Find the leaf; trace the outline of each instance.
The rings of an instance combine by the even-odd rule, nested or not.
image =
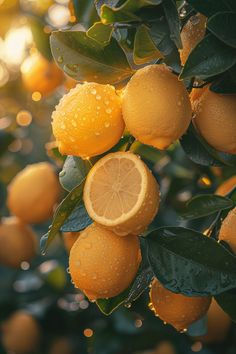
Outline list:
[[[113,84],[124,80],[130,77],[133,73],[132,69],[131,69],[124,53],[114,38],[112,38],[109,44],[105,47],[101,46],[94,40],[88,37],[85,32],[77,31],[57,31],[52,33],[50,39],[51,47],[54,58],[58,64],[65,72],[65,73],[78,81],[92,81],[96,80],[96,82],[105,84],[108,83]]]
[[[234,204],[232,200],[228,198],[216,195],[210,194],[207,194],[203,195],[199,195],[194,197],[188,202],[185,210],[181,215],[181,217],[188,220],[192,220],[213,214],[219,211],[226,209],[233,208]]]
[[[162,53],[158,50],[153,41],[151,37],[148,28],[144,25],[140,25],[137,29],[135,36],[134,43],[134,61],[137,65],[145,63],[155,59],[163,58],[163,57]]]
[[[127,297],[129,292],[129,288],[117,296],[112,298],[106,299],[98,299],[96,302],[96,303],[100,310],[104,315],[109,315],[117,309],[120,305],[124,303]]]
[[[190,53],[180,76],[182,79],[186,78],[195,77],[203,80],[216,75],[222,73],[231,67],[236,63],[236,50],[228,46],[223,43],[218,39],[211,34],[207,34],[195,47]]]
[[[35,17],[29,17],[29,23],[33,37],[33,39],[38,50],[48,61],[52,60],[52,56],[50,47],[49,38],[49,34],[44,31],[45,23],[43,22],[39,19]]]
[[[52,224],[47,234],[42,237],[41,240],[41,247],[42,253],[45,253],[48,247],[60,230],[60,229],[67,219],[71,214],[78,203],[82,200],[82,196],[84,184],[85,179],[78,185],[73,189],[71,191],[63,200],[59,205],[56,210],[53,219]]]
[[[194,162],[201,165],[206,166],[216,166],[220,167],[225,166],[236,166],[236,156],[232,154],[223,153],[216,150],[205,142],[203,138],[198,134],[194,128],[192,122],[188,129],[186,134],[184,134],[180,140],[181,145],[183,149],[189,158]]]
[[[176,45],[178,48],[182,48],[182,44],[180,34],[180,23],[179,16],[175,1],[173,0],[163,0],[162,4],[164,9],[165,16],[169,26],[170,32],[170,37]]]
[[[162,227],[148,235],[145,239],[148,246],[148,258],[153,271],[155,275],[164,286],[171,291],[189,296],[197,296],[216,295],[236,287],[236,257],[220,244],[216,241],[193,230],[180,227]]]
[[[90,27],[93,23],[99,20],[95,5],[93,0],[73,0],[73,5],[76,18],[79,24],[82,24],[86,29]]]
[[[156,46],[164,55],[165,56],[164,61],[167,65],[171,66],[176,72],[180,72],[181,68],[180,59],[178,50],[173,42],[170,37],[170,32],[168,24],[166,19],[163,15],[162,17],[158,19],[153,23],[151,23],[150,34],[152,39]]]
[[[134,301],[138,299],[142,294],[149,286],[154,276],[154,274],[151,268],[148,260],[147,251],[147,247],[146,243],[144,239],[140,237],[140,242],[142,258],[141,264],[140,266],[136,277],[130,288],[129,293],[126,300],[125,299],[125,304],[129,305]]]
[[[80,203],[79,205],[75,207],[75,208],[68,218],[62,226],[60,230],[60,231],[65,232],[78,232],[84,229],[88,226],[93,223],[93,221],[89,216],[86,209],[85,208],[83,203]]]
[[[70,191],[76,186],[80,184],[81,182],[87,175],[92,166],[92,163],[88,160],[83,160],[82,158],[74,156],[67,156],[67,157],[62,170],[59,174],[59,179],[60,183],[65,190]]]
[[[95,22],[92,27],[90,27],[86,33],[88,37],[92,38],[93,39],[103,46],[108,45],[111,39],[112,34],[113,30],[113,27],[108,25],[105,25],[101,22]]]
[[[234,48],[236,48],[236,13],[230,12],[225,12],[223,13],[218,13],[213,16],[208,20],[207,25],[208,30],[219,39],[225,43],[226,44]]]
[[[232,320],[232,321],[236,322],[236,305],[235,307],[236,301],[236,293],[234,292],[229,291],[218,295],[215,298],[220,307],[229,315]]]
[[[226,4],[224,4],[224,1],[220,0],[221,1],[211,0],[188,0],[188,2],[194,9],[208,17],[209,17],[215,14],[216,13],[229,10]]]
[[[138,22],[142,20],[137,16],[127,11],[121,10],[123,9],[119,10],[113,9],[108,6],[104,5],[101,9],[101,15],[100,13],[101,21],[105,24],[123,23],[130,22]]]
[[[236,94],[236,66],[235,66],[231,68],[226,72],[214,81],[213,82],[210,87],[210,90],[217,93],[228,94]]]

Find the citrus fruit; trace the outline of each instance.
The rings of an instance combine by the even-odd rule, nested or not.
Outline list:
[[[232,323],[230,318],[222,309],[213,298],[209,309],[207,313],[207,331],[206,335],[199,337],[199,340],[204,343],[215,343],[224,341],[229,331],[231,324]]]
[[[216,194],[222,196],[224,196],[228,194],[232,189],[236,187],[236,175],[231,177],[222,183],[217,189],[215,193]]]
[[[182,136],[186,131],[191,120],[191,106],[188,93],[182,81],[179,81],[177,76],[172,73],[165,64],[159,65],[150,65],[138,70],[133,76],[127,85],[123,96],[122,105],[123,115],[127,128],[133,136],[141,142],[162,150],[168,148],[171,144]]]
[[[205,315],[210,305],[211,301],[211,297],[188,297],[181,294],[177,294],[172,292],[167,289],[156,279],[152,283],[150,294],[150,307],[155,313],[158,316],[165,322],[172,325],[177,331],[183,331],[187,329],[189,325],[196,321]]]
[[[22,79],[24,85],[26,90],[30,92],[39,92],[41,95],[46,96],[53,92],[63,81],[63,75],[62,71],[58,68],[54,62],[50,62],[46,60],[43,56],[38,53],[34,53],[34,54],[25,59],[21,67]]]
[[[89,299],[93,300],[101,298],[108,298],[116,296],[126,289],[132,282],[137,272],[141,259],[139,241],[137,236],[130,235],[126,237],[121,237],[97,224],[92,224],[80,233],[80,236],[74,244],[71,250],[69,258],[69,267],[71,276],[75,286],[82,290]]]
[[[73,245],[76,241],[78,238],[80,234],[80,232],[64,232],[63,235],[63,239],[65,248],[67,251],[69,253]]]
[[[187,60],[188,57],[193,48],[202,40],[205,34],[206,28],[206,17],[203,15],[198,13],[190,18],[184,26],[181,32],[181,37],[183,49],[180,50],[180,56],[182,65],[184,65]]]
[[[236,95],[230,95],[216,94],[208,89],[204,91],[204,92],[194,106],[194,117],[193,122],[199,133],[204,138],[207,143],[217,150],[222,151],[228,153],[236,154],[236,122],[235,118],[236,112]]]
[[[135,154],[128,152],[117,152],[108,154],[97,162],[92,168],[88,174],[85,184],[83,197],[86,209],[91,218],[98,223],[112,230],[118,235],[137,234],[142,233],[151,222],[155,216],[157,212],[159,204],[159,186],[152,174],[143,161]]]
[[[23,224],[18,218],[14,217],[9,217],[3,219],[0,225],[0,264],[10,267],[16,268],[20,266],[22,262],[26,261],[28,262],[32,260],[36,255],[37,248],[38,244],[36,236],[32,229],[27,225]]]
[[[8,186],[8,192],[7,205],[12,214],[16,215],[26,223],[39,223],[47,220],[53,215],[53,208],[59,198],[61,190],[56,174],[52,165],[46,162],[42,162],[26,166],[22,171],[17,174]]]
[[[236,253],[236,206],[235,208],[231,210],[223,221],[220,230],[219,235],[219,239],[220,241],[224,241],[230,246],[234,253]]]
[[[121,99],[116,93],[115,88],[110,85],[104,85],[96,83],[87,83],[83,84],[79,84],[63,97],[53,113],[52,118],[53,119],[52,126],[54,135],[58,143],[59,150],[62,154],[73,155],[84,157],[88,157],[98,155],[104,153],[116,144],[120,139],[124,130],[124,123],[122,118],[121,105]]]
[[[38,345],[40,337],[40,329],[38,324],[36,320],[29,314],[25,312],[17,311],[9,318],[3,323],[2,328],[2,341],[3,345],[8,353],[21,354],[30,354],[34,352]]]

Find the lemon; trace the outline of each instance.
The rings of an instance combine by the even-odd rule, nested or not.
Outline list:
[[[35,319],[29,314],[25,312],[21,311],[17,311],[9,318],[3,323],[2,330],[2,342],[4,347],[8,353],[23,354],[29,354],[35,351],[35,349],[39,344],[40,334],[40,330],[39,325]]]
[[[43,162],[26,166],[22,171],[17,174],[8,186],[8,192],[7,205],[11,213],[21,219],[26,223],[39,223],[47,220],[53,215],[53,209],[59,198],[61,192],[61,188],[57,177],[53,167],[50,163]]]
[[[18,218],[14,217],[9,217],[3,219],[0,225],[0,264],[10,267],[16,268],[20,267],[21,263],[25,261],[28,262],[32,260],[36,256],[38,243],[37,238],[35,234],[31,228],[27,225],[23,224]]]
[[[110,85],[103,85],[95,83],[86,83],[84,84],[79,84],[63,97],[53,113],[52,118],[53,119],[52,126],[54,135],[58,143],[59,150],[63,154],[80,156],[84,158],[101,154],[113,147],[120,139],[124,130],[124,125],[121,108],[121,99],[116,93],[115,88]]]
[[[34,54],[26,58],[21,67],[22,79],[25,89],[31,93],[35,92],[39,92],[42,96],[46,96],[52,93],[58,86],[62,84],[63,80],[63,75],[62,71],[58,68],[54,62],[50,62],[45,59],[42,55],[38,53],[34,53]]]
[[[83,194],[85,206],[90,217],[98,223],[112,230],[119,235],[138,234],[142,233],[151,222],[157,213],[159,204],[159,186],[152,174],[143,161],[136,155],[130,152],[117,152],[108,154],[102,158],[93,166],[88,175],[86,181]]]
[[[224,241],[230,246],[234,253],[236,253],[236,206],[235,208],[231,210],[223,221],[223,222],[220,229],[219,236],[219,240]]]
[[[194,117],[193,122],[198,131],[208,144],[217,150],[232,154],[236,154],[236,118],[235,120],[236,112],[236,95],[229,95],[217,94],[207,89],[194,104]]]
[[[156,279],[152,283],[150,294],[150,307],[155,313],[158,316],[165,322],[172,325],[177,331],[183,331],[187,329],[189,325],[198,320],[205,315],[210,305],[211,301],[211,297],[188,297],[181,294],[177,294],[172,292],[167,289]]]
[[[150,65],[138,70],[133,76],[127,85],[122,100],[122,108],[124,120],[128,129],[132,135],[142,143],[147,144],[162,150],[167,148],[184,134],[190,124],[191,118],[191,106],[189,96],[182,81],[179,81],[177,76],[172,73],[165,64],[159,65]]]
[[[71,250],[69,258],[69,267],[71,276],[75,286],[82,290],[91,300],[114,297],[126,289],[132,282],[137,272],[141,259],[139,241],[137,236],[133,236],[121,237],[97,224],[92,224],[80,233],[80,236],[74,244]]]

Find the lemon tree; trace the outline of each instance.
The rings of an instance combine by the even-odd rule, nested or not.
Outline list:
[[[212,0],[198,1],[147,0],[141,1],[128,0],[124,1],[89,1],[85,7],[74,1],[73,8],[77,23],[84,27],[52,32],[50,39],[52,54],[57,65],[78,84],[63,96],[52,115],[52,129],[59,151],[66,159],[59,179],[66,194],[57,208],[49,232],[42,237],[41,245],[44,253],[59,232],[80,233],[75,235],[69,257],[71,278],[74,284],[96,303],[103,313],[109,314],[124,303],[128,308],[146,290],[155,278],[151,292],[153,306],[160,318],[182,331],[206,314],[212,298],[235,320],[236,258],[231,232],[235,224],[236,189],[234,180],[222,193],[216,190],[222,182],[235,174],[236,159],[235,152],[236,132],[235,125],[236,105],[236,43],[235,39],[236,7],[233,1],[219,0],[216,5]],[[168,297],[174,301],[169,304]]]

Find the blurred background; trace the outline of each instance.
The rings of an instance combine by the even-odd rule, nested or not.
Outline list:
[[[40,255],[39,246],[40,237],[48,230],[48,223],[33,226],[38,238],[38,251],[31,263],[23,261],[17,269],[0,264],[0,353],[33,354],[123,354],[127,353],[166,354],[234,354],[236,350],[236,327],[214,302],[208,317],[209,334],[201,337],[195,337],[197,327],[193,328],[186,334],[179,334],[170,326],[163,324],[148,308],[148,291],[130,308],[121,307],[108,318],[104,315],[77,290],[72,285],[67,271],[68,265],[68,245],[64,244],[62,236],[58,237],[45,256]],[[1,218],[9,215],[5,205],[6,187],[13,177],[27,165],[43,161],[49,161],[54,164],[56,171],[60,171],[63,161],[53,141],[50,123],[52,111],[59,100],[67,91],[75,85],[75,81],[66,77],[54,63],[51,56],[49,44],[49,34],[55,29],[69,28],[75,25],[76,20],[73,10],[73,4],[67,0],[0,0],[0,206]],[[194,165],[186,157],[178,144],[164,154],[152,155],[152,148],[136,146],[137,151],[142,148],[142,154],[154,167],[155,172],[162,183],[162,200],[165,200],[165,209],[160,211],[159,222],[175,226],[178,222],[177,210],[181,210],[186,200],[196,193],[212,193],[220,182],[234,172],[228,167],[223,172],[216,168],[212,169]],[[204,230],[205,224],[201,219],[201,226],[193,223],[192,227]],[[76,24],[77,28],[83,29],[82,25]]]

